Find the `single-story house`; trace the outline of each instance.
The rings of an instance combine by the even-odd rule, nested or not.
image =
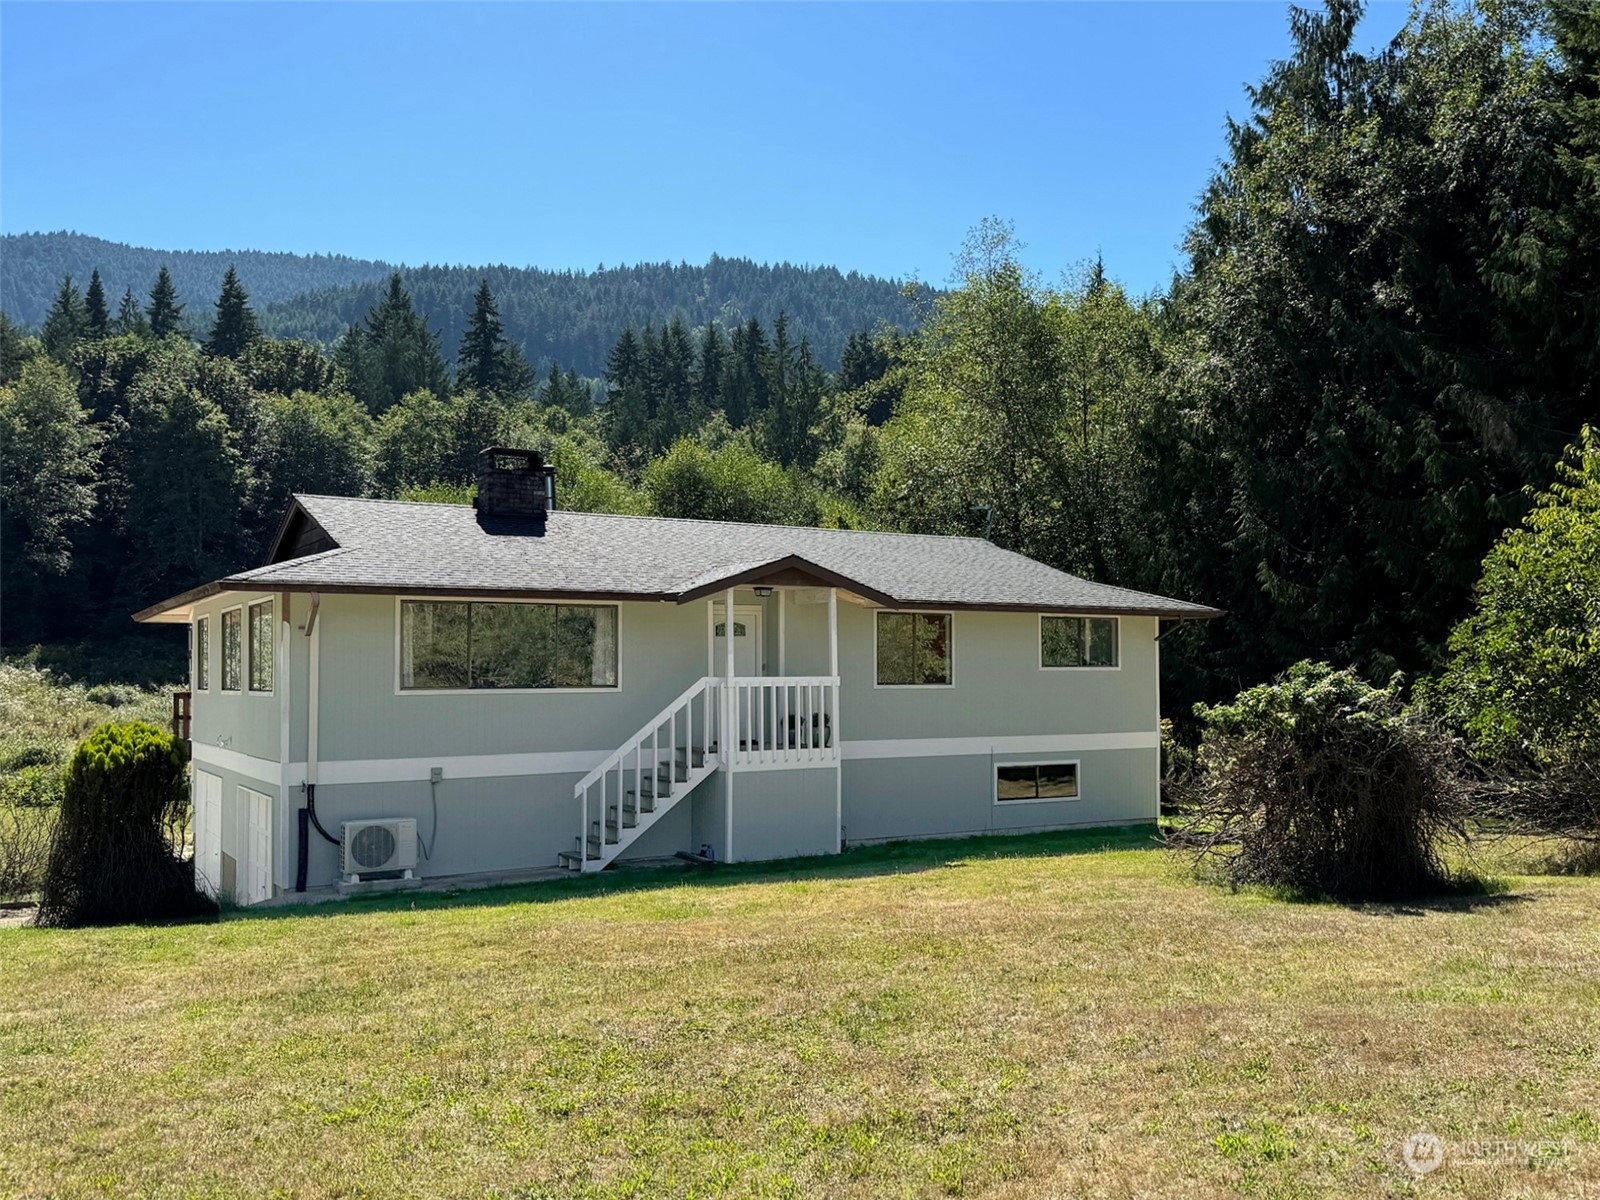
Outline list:
[[[1159,785],[1159,651],[1163,623],[1213,618],[1219,610],[1076,578],[980,539],[605,515],[560,510],[552,470],[533,452],[495,447],[481,455],[475,506],[300,495],[293,499],[262,566],[206,584],[135,614],[138,621],[188,624],[192,635],[192,746],[197,874],[209,889],[251,904],[297,890],[381,878],[491,875],[550,868],[595,872],[616,861],[688,854],[730,862],[833,853],[850,843],[1145,822],[1157,817]]]

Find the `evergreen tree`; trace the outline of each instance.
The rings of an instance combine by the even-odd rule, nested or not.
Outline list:
[[[753,318],[733,331],[721,389],[722,407],[731,426],[737,429],[746,426],[757,413],[765,409],[767,399],[766,362],[768,353],[765,333],[759,321]]]
[[[700,343],[693,381],[695,418],[694,427],[698,429],[711,414],[722,409],[721,389],[723,384],[724,366],[727,356],[727,343],[720,326],[714,320],[706,324]]]
[[[238,358],[249,345],[261,336],[256,318],[248,302],[248,295],[238,279],[234,267],[230,265],[225,272],[216,306],[216,314],[213,326],[205,347],[207,353],[215,357]]]
[[[869,331],[856,331],[849,335],[841,355],[838,376],[838,387],[841,392],[853,392],[879,380],[887,373],[890,365],[887,349]]]
[[[149,326],[130,288],[124,293],[114,325],[114,332],[120,335],[143,335],[149,333]]]
[[[63,277],[55,299],[42,327],[41,341],[47,356],[64,365],[70,365],[73,351],[86,332],[88,319],[80,293],[69,275]]]
[[[643,444],[649,425],[649,414],[645,391],[643,348],[639,338],[630,327],[624,331],[614,344],[608,357],[605,379],[607,405],[603,423],[607,442],[613,451],[620,452]]]
[[[110,318],[104,290],[98,269],[93,269],[91,276],[91,280],[85,295],[86,336],[93,339],[103,338],[109,335]]]
[[[653,406],[655,419],[650,448],[652,456],[663,451],[681,435],[697,425],[694,400],[694,377],[696,356],[692,337],[681,316],[676,315],[663,327],[659,344],[657,391]]]
[[[182,331],[182,316],[185,305],[178,302],[176,289],[167,267],[163,265],[159,269],[157,279],[150,292],[150,302],[145,311],[151,335],[159,339]]]
[[[1294,10],[1292,51],[1252,92],[1253,118],[1230,126],[1228,154],[1202,199],[1174,309],[1187,347],[1144,434],[1156,448],[1142,512],[1183,515],[1155,525],[1152,559],[1183,565],[1190,578],[1169,580],[1172,591],[1227,606],[1232,617],[1205,635],[1216,642],[1215,664],[1246,680],[1265,678],[1300,657],[1356,663],[1374,677],[1432,666],[1472,592],[1481,559],[1507,522],[1516,519],[1595,404],[1595,325],[1585,323],[1580,296],[1594,296],[1594,222],[1558,229],[1581,212],[1550,193],[1559,166],[1563,77],[1534,7],[1492,4],[1422,5],[1389,49],[1370,58],[1354,48],[1360,5],[1338,0],[1321,13]],[[1588,262],[1565,264],[1566,255],[1588,244]],[[1549,236],[1544,252],[1528,239]]]
[[[24,367],[41,352],[38,339],[26,337],[4,311],[0,309],[0,385],[8,384],[19,377]]]
[[[398,272],[391,274],[384,298],[369,312],[363,324],[351,328],[340,343],[334,359],[345,371],[355,395],[373,414],[381,414],[407,394],[424,390],[441,397],[449,392],[448,369],[438,345],[438,339],[414,306]]]
[[[486,279],[480,285],[474,299],[474,309],[458,348],[456,372],[458,386],[478,389],[506,397],[520,396],[527,393],[532,384],[532,373],[520,349],[504,336],[502,322]]]

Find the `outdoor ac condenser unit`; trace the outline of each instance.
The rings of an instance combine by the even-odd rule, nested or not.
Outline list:
[[[363,876],[381,873],[400,872],[408,879],[417,864],[417,842],[416,823],[414,819],[383,819],[379,820],[351,821],[342,823],[343,873],[349,881],[356,882]]]

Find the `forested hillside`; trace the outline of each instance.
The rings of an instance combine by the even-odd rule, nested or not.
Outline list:
[[[555,362],[589,376],[601,373],[610,347],[624,328],[664,323],[676,315],[695,327],[714,320],[729,329],[752,318],[768,324],[783,312],[796,339],[807,339],[821,364],[833,370],[851,332],[881,323],[906,326],[915,315],[899,283],[831,268],[765,264],[714,255],[706,265],[658,263],[581,272],[558,272],[498,265],[480,268],[428,266],[403,270],[403,279],[417,307],[449,347],[455,345],[467,323],[477,286],[486,279],[495,295],[506,333],[536,368]],[[331,343],[378,301],[383,285],[380,279],[352,286],[332,288],[267,306],[262,318],[264,330],[277,336]]]
[[[113,308],[128,289],[142,300],[161,266],[167,266],[178,295],[185,301],[214,298],[230,265],[247,284],[265,333],[330,346],[377,303],[390,272],[398,268],[415,305],[445,345],[454,348],[466,326],[477,288],[487,279],[496,297],[505,332],[534,367],[543,371],[552,361],[591,377],[602,372],[610,346],[624,329],[680,317],[693,327],[715,320],[728,329],[754,318],[768,324],[783,312],[795,337],[808,340],[819,362],[833,370],[850,333],[885,323],[906,327],[916,316],[899,283],[826,267],[758,264],[747,259],[714,257],[704,265],[659,263],[581,271],[547,271],[532,267],[394,266],[336,256],[304,256],[246,251],[213,253],[151,251],[72,233],[7,235],[0,244],[0,307],[19,326],[41,325],[65,275],[85,289],[95,269]],[[207,317],[190,313],[193,334],[204,336]]]
[[[81,288],[87,286],[91,271],[97,268],[112,305],[129,289],[142,300],[161,266],[166,265],[181,296],[214,298],[230,264],[251,282],[251,293],[259,304],[282,300],[310,291],[384,278],[393,268],[388,264],[335,255],[301,255],[247,250],[214,252],[157,250],[131,246],[82,234],[65,232],[9,234],[0,239],[0,306],[14,322],[34,327],[43,321],[63,276],[70,275]]]
[[[1369,57],[1351,47],[1360,8],[1335,0],[1322,12],[1293,14],[1294,51],[1257,85],[1189,232],[1187,267],[1165,297],[1131,298],[1099,267],[1064,285],[1047,285],[1021,267],[1008,226],[988,220],[973,233],[950,291],[896,309],[891,283],[730,261],[566,277],[527,272],[416,272],[324,297],[316,326],[285,327],[286,309],[257,313],[246,266],[210,294],[180,293],[164,275],[132,306],[60,281],[37,338],[0,322],[6,644],[115,635],[139,605],[252,563],[291,490],[467,500],[475,451],[494,441],[540,448],[556,461],[563,505],[593,510],[978,534],[1073,573],[1219,606],[1231,615],[1163,640],[1167,711],[1238,691],[1307,656],[1356,666],[1374,679],[1438,669],[1453,626],[1469,612],[1485,553],[1552,482],[1562,453],[1600,413],[1600,6],[1558,0],[1527,6],[1436,3],[1419,9],[1390,48]],[[568,279],[596,308],[561,308],[538,281]],[[525,352],[518,329],[551,319],[560,337]],[[339,339],[332,347],[268,336],[285,331]],[[431,319],[419,296],[452,309]],[[743,308],[759,282],[761,314]]]

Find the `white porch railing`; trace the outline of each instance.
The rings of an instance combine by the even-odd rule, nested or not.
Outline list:
[[[739,735],[722,747],[724,758],[733,768],[768,765],[812,764],[829,767],[839,760],[839,680],[837,676],[782,676],[774,677],[737,677],[732,681],[730,711]]]

